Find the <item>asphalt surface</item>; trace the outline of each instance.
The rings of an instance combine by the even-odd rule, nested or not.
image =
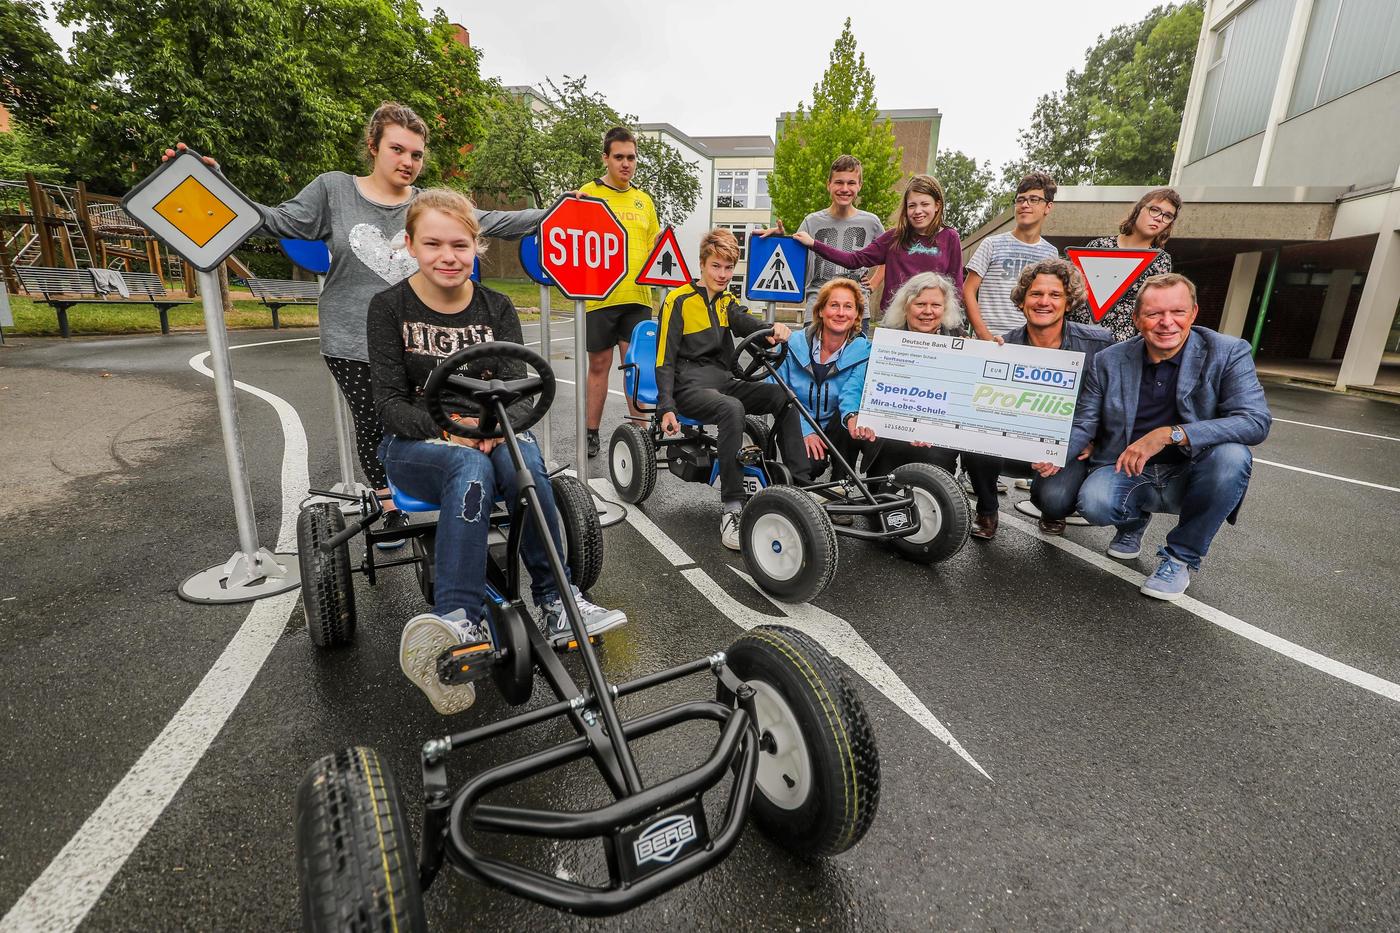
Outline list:
[[[1276,424],[1257,461],[1240,525],[1223,530],[1184,607],[1149,600],[1098,563],[1107,531],[1072,527],[1060,547],[1038,538],[1005,501],[1001,534],[929,569],[909,564],[876,547],[843,540],[837,578],[811,611],[788,618],[737,575],[743,561],[718,545],[716,494],[665,474],[641,511],[689,560],[672,560],[632,522],[606,530],[608,561],[594,600],[627,610],[632,623],[607,639],[602,660],[616,680],[707,654],[734,641],[745,618],[855,632],[870,652],[841,654],[877,733],[883,774],[879,816],[862,844],[829,862],[797,859],[752,830],[720,867],[625,916],[597,921],[566,917],[445,873],[425,897],[434,929],[1289,929],[1400,929],[1400,692],[1400,548],[1400,406],[1290,387],[1268,389]],[[416,753],[424,738],[498,717],[506,707],[487,690],[472,712],[445,722],[397,670],[398,630],[421,605],[410,571],[389,570],[376,588],[357,582],[360,628],[353,648],[320,654],[310,645],[299,601],[273,620],[266,658],[228,716],[191,714],[213,737],[189,756],[188,776],[147,749],[181,745],[164,732],[195,692],[226,677],[214,664],[252,624],[249,605],[195,606],[175,598],[181,579],[230,556],[235,534],[211,383],[186,362],[207,347],[199,334],[170,337],[12,341],[0,351],[0,465],[6,488],[0,508],[0,788],[0,908],[12,928],[119,930],[285,930],[300,925],[291,812],[298,782],[316,757],[351,744],[377,747],[412,802],[420,787]],[[328,378],[309,331],[239,332],[233,357],[235,378],[289,401],[307,435],[312,480],[336,479]],[[262,541],[274,543],[283,517],[283,428],[271,404],[240,391],[239,406]],[[700,759],[709,732],[691,730],[642,745],[643,775],[654,781]],[[540,806],[600,801],[599,782],[581,767],[520,789],[513,799]],[[597,878],[596,851],[562,846],[526,856],[561,875]],[[508,757],[564,731],[546,727],[458,762],[454,776]],[[556,460],[572,459],[572,386],[562,384],[554,418]],[[699,679],[624,705],[632,713],[707,688]],[[147,831],[135,818],[147,786],[170,786]],[[1171,517],[1157,518],[1135,571],[1146,573]],[[130,856],[105,842],[104,832],[130,838]],[[604,436],[623,410],[611,396]],[[122,780],[141,761],[153,776]]]

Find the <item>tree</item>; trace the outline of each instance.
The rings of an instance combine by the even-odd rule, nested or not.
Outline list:
[[[19,179],[27,172],[34,174],[44,181],[61,181],[61,172],[58,166],[46,161],[43,149],[24,124],[13,117],[10,132],[0,134],[0,179]]]
[[[797,229],[805,215],[826,206],[830,200],[826,185],[830,164],[841,154],[852,154],[863,162],[863,183],[859,206],[885,219],[896,209],[901,198],[895,188],[900,178],[902,150],[895,142],[891,122],[880,119],[874,92],[874,78],[857,47],[848,17],[819,83],[814,86],[811,107],[799,102],[795,112],[781,129],[775,150],[775,166],[768,182],[774,212],[789,230]]]
[[[992,216],[992,204],[997,178],[988,160],[979,165],[975,159],[958,150],[941,150],[936,156],[935,173],[945,192],[944,221],[965,236],[976,230]]]
[[[32,0],[0,0],[0,102],[16,119],[25,121],[34,127],[47,128],[52,113],[65,93],[64,61],[57,45],[44,27],[42,6]]]
[[[618,113],[601,94],[588,90],[585,77],[565,77],[560,84],[547,78],[535,100],[500,89],[487,104],[488,130],[468,161],[467,178],[473,190],[509,198],[525,197],[540,207],[601,174],[601,142],[608,128],[636,123],[636,116]],[[651,196],[663,226],[678,224],[694,210],[700,194],[699,166],[685,161],[677,149],[660,138],[639,137],[636,185]]]

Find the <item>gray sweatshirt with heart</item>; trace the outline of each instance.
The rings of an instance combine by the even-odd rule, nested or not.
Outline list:
[[[417,271],[417,263],[408,255],[404,240],[406,214],[412,199],[393,206],[373,202],[361,192],[354,176],[341,172],[328,172],[317,177],[293,198],[275,207],[259,205],[264,224],[261,232],[276,237],[327,241],[332,259],[319,300],[320,346],[322,355],[368,361],[367,320],[370,298]],[[482,236],[516,240],[534,231],[545,212],[539,209],[515,211],[477,211]]]

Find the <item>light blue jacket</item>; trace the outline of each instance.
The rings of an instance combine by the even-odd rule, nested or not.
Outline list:
[[[1182,425],[1189,439],[1188,455],[1193,459],[1217,444],[1236,443],[1253,446],[1266,440],[1272,420],[1247,342],[1197,325],[1183,348],[1177,387],[1177,403]],[[1113,464],[1128,445],[1136,414],[1144,361],[1144,339],[1139,336],[1097,352],[1088,371],[1077,404],[1068,449],[1073,458],[1092,440],[1096,444],[1089,465]]]
[[[836,365],[830,376],[818,387],[812,371],[812,348],[806,328],[794,332],[787,342],[789,353],[778,372],[780,376],[792,389],[809,414],[824,427],[829,419],[839,413],[858,412],[871,345],[868,339],[860,335],[845,345],[835,359]],[[815,433],[811,425],[802,418],[802,428],[804,437]]]

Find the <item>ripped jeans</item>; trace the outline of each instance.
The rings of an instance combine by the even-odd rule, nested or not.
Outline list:
[[[462,608],[470,621],[484,618],[489,519],[496,498],[515,496],[515,470],[505,443],[499,445],[487,456],[472,448],[443,441],[425,441],[386,434],[377,452],[394,486],[414,497],[441,504],[435,547],[435,613],[442,615]],[[533,600],[539,606],[558,595],[550,570],[547,554],[533,522],[528,515],[520,553],[530,575]],[[552,488],[535,438],[527,432],[517,435],[522,455],[536,482],[536,487],[556,549],[563,555],[558,517]]]

